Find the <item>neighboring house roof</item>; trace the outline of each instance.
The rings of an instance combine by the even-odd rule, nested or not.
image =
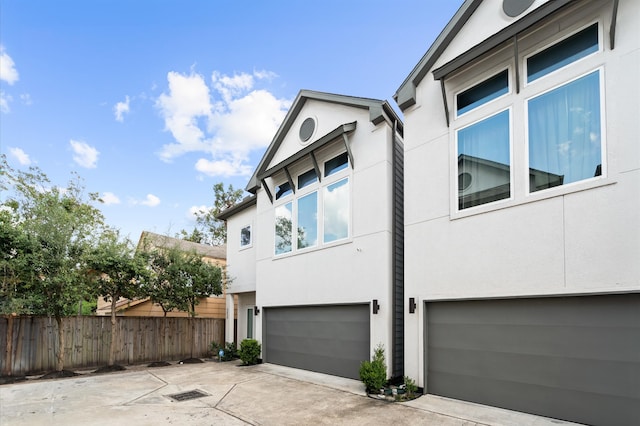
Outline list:
[[[437,38],[395,93],[394,98],[399,107],[404,110],[416,103],[416,88],[432,69],[436,62],[482,2],[482,0],[466,0],[462,5]],[[539,6],[523,16],[510,25],[463,53],[446,64],[433,71],[434,79],[441,80],[454,71],[476,59],[495,47],[513,38],[518,34],[564,7],[577,0],[552,0]]]
[[[213,246],[204,244],[196,243],[188,241],[154,233],[147,231],[143,231],[138,244],[138,248],[146,242],[156,247],[162,247],[166,248],[171,247],[177,247],[181,250],[186,252],[193,251],[202,256],[215,259],[226,260],[226,245]]]
[[[301,90],[298,94],[277,132],[249,181],[246,190],[254,194],[260,186],[260,180],[259,176],[263,174],[273,159],[284,139],[307,100],[316,100],[344,105],[352,107],[367,109],[369,110],[370,121],[374,124],[378,124],[388,118],[396,122],[398,126],[398,130],[402,135],[403,127],[402,122],[387,101],[319,92],[307,90]]]
[[[150,300],[150,298],[137,299],[133,299],[121,298],[116,303],[116,312],[124,310],[128,308],[132,307]],[[106,315],[111,313],[111,304],[109,303],[105,305],[96,309],[96,315]]]
[[[240,202],[226,209],[216,216],[217,219],[222,220],[226,220],[230,217],[242,211],[251,206],[256,205],[257,199],[256,195],[252,195],[246,197]]]

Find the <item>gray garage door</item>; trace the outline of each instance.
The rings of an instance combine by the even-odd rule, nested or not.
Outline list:
[[[426,389],[428,393],[588,424],[611,425],[640,425],[640,294],[557,298],[478,301],[436,302],[426,304]]]
[[[264,358],[266,362],[335,375],[345,377],[358,379],[360,361],[370,359],[369,316],[369,304],[362,305],[314,306],[275,308],[264,308],[265,320]]]

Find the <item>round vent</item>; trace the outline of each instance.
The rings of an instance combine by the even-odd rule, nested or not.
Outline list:
[[[300,128],[299,135],[301,141],[306,143],[310,139],[314,132],[316,124],[313,118],[309,117],[304,120]]]
[[[465,190],[471,185],[472,181],[472,176],[470,173],[464,172],[459,174],[458,179],[458,187],[459,191],[463,191]]]
[[[506,15],[510,17],[516,17],[522,13],[531,6],[534,0],[503,0],[503,10]]]

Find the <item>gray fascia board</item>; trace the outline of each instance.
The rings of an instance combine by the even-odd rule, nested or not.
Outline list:
[[[255,205],[257,201],[257,195],[252,195],[247,197],[246,197],[239,203],[226,209],[219,214],[216,218],[220,220],[226,220],[230,217],[242,211],[251,206]]]
[[[525,16],[492,36],[486,39],[447,63],[433,71],[434,79],[440,80],[450,74],[502,44],[513,39],[513,37],[526,30],[570,3],[575,3],[575,0],[553,0],[542,5]]]
[[[482,2],[482,0],[466,0],[460,7],[418,63],[404,81],[396,92],[394,98],[399,107],[403,111],[416,103],[416,88],[431,69],[437,60],[477,8]]]
[[[335,140],[345,134],[353,132],[356,128],[357,122],[353,122],[351,123],[347,123],[340,126],[335,129],[290,157],[259,174],[257,178],[262,179],[271,176],[278,171],[301,159],[326,144]]]

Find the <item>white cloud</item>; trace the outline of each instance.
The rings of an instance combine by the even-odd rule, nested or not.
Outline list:
[[[147,194],[145,200],[141,201],[140,204],[143,205],[151,207],[155,207],[159,205],[160,203],[160,198],[152,194]]]
[[[5,93],[6,92],[0,91],[0,112],[5,113],[9,113],[10,111],[9,103],[13,100],[12,96]]]
[[[10,85],[12,85],[19,80],[19,75],[14,62],[12,58],[6,53],[4,47],[0,45],[0,80],[6,82]]]
[[[116,121],[123,122],[125,113],[129,113],[130,109],[130,99],[128,95],[127,95],[124,102],[118,102],[114,107],[114,112]]]
[[[73,160],[78,164],[83,167],[88,168],[96,168],[99,152],[96,148],[95,148],[82,141],[70,140],[70,144],[73,151],[75,155],[73,155]]]
[[[27,166],[31,164],[31,160],[28,154],[27,154],[20,148],[15,147],[10,147],[9,150],[10,154],[17,159],[20,164],[24,166]]]
[[[101,198],[104,204],[107,205],[120,204],[120,200],[116,195],[111,192],[104,192]]]
[[[186,75],[174,72],[168,73],[169,92],[161,94],[156,103],[165,122],[165,129],[172,133],[176,143],[164,145],[159,154],[164,161],[170,161],[174,158],[189,152],[198,152],[208,154],[211,158],[200,158],[195,165],[196,170],[210,176],[226,176],[250,175],[252,167],[249,163],[250,153],[265,148],[271,140],[285,116],[292,101],[277,98],[267,90],[254,88],[258,80],[275,78],[276,74],[266,71],[256,71],[251,74],[243,73],[229,76],[214,72],[211,78],[211,89],[201,75],[193,73]]]
[[[20,98],[23,104],[28,106],[32,104],[32,100],[30,94],[26,93],[20,95]]]
[[[200,205],[202,206],[194,206],[190,207],[187,213],[187,218],[188,218],[193,221],[197,220],[197,215],[205,212],[211,209],[211,208],[204,205]]]

